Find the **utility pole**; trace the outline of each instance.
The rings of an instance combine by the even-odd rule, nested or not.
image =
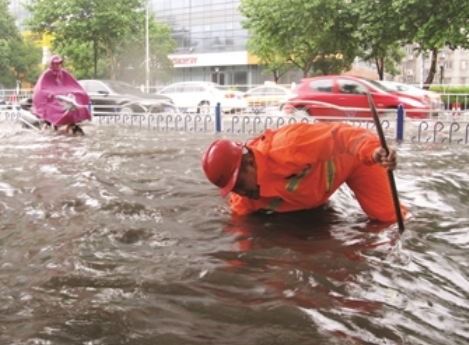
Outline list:
[[[146,71],[145,75],[146,79],[146,92],[149,93],[150,91],[150,78],[149,57],[149,1],[147,1],[146,4],[146,20],[145,24],[146,40]]]

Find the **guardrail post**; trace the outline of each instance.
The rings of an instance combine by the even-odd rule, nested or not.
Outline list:
[[[87,106],[88,110],[88,111],[91,116],[90,122],[91,120],[92,122],[93,117],[92,110],[92,103],[90,100]]]
[[[402,104],[401,103],[398,107],[397,111],[397,115],[396,134],[396,138],[397,142],[401,142],[403,141],[404,133],[404,108]]]
[[[215,108],[215,130],[217,133],[221,132],[221,104],[219,103],[218,102]]]

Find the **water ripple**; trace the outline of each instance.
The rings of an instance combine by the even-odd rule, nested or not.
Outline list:
[[[0,159],[0,343],[11,344],[293,344],[467,344],[469,340],[469,266],[466,259],[469,245],[467,206],[469,199],[468,154],[459,146],[411,144],[399,146],[400,165],[395,174],[400,197],[412,214],[401,237],[396,225],[380,224],[367,220],[349,189],[343,187],[326,206],[319,209],[280,215],[230,216],[226,202],[206,180],[200,167],[200,157],[205,147],[219,135],[200,133],[164,133],[112,125],[97,126],[90,124],[82,138],[4,127],[0,131],[3,142]]]

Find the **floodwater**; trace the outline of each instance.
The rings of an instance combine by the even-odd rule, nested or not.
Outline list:
[[[200,167],[200,158],[207,145],[219,135],[211,133],[167,133],[121,126],[87,126],[83,138],[29,130],[2,123],[0,134],[0,344],[137,344],[201,345],[278,344],[469,344],[469,169],[468,146],[405,143],[399,146],[400,166],[394,175],[401,199],[413,215],[401,237],[396,226],[369,222],[347,189],[341,189],[323,209],[296,213],[235,218],[229,214],[226,203],[206,180]]]

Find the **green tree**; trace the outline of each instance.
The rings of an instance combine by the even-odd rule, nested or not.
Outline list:
[[[30,0],[26,7],[33,17],[27,22],[33,31],[50,33],[55,36],[54,47],[70,44],[78,44],[91,43],[91,50],[93,55],[94,77],[98,77],[98,63],[99,55],[102,51],[108,63],[111,78],[115,76],[115,68],[114,53],[116,49],[116,43],[129,32],[138,31],[135,25],[145,2],[141,0],[65,0],[58,2],[54,0]]]
[[[352,4],[355,15],[358,15],[358,28],[356,35],[361,51],[359,55],[364,61],[374,62],[376,66],[378,75],[380,80],[384,80],[384,73],[388,72],[394,75],[397,73],[396,65],[400,64],[404,55],[402,49],[405,39],[404,33],[400,31],[399,24],[401,18],[396,15],[393,5],[394,0],[382,0],[378,1],[360,0],[354,0]]]
[[[247,18],[243,23],[243,27],[249,30],[251,36],[248,47],[254,55],[258,55],[267,62],[269,58],[268,51],[277,51],[277,56],[297,67],[302,71],[304,76],[314,73],[320,73],[324,74],[339,73],[350,67],[355,57],[357,49],[357,43],[354,35],[356,24],[352,15],[350,4],[343,0],[242,0],[238,10]]]
[[[10,46],[11,62],[15,77],[20,83],[24,81],[34,85],[41,73],[40,65],[42,57],[42,48],[37,46],[33,39],[23,38],[12,41]]]
[[[0,0],[0,81],[4,86],[9,87],[12,82],[16,83],[13,72],[11,70],[11,52],[10,43],[14,40],[20,39],[20,35],[18,30],[14,23],[15,23],[15,19],[10,13],[8,8],[9,2],[8,0]]]
[[[0,83],[9,88],[13,88],[17,86],[17,81],[25,81],[34,83],[40,72],[39,65],[41,61],[41,49],[37,47],[33,41],[22,37],[18,29],[15,24],[15,19],[8,10],[9,1],[5,0],[0,0]]]
[[[438,62],[438,53],[446,46],[451,49],[455,49],[459,47],[465,49],[469,48],[468,31],[469,5],[469,1],[453,0],[448,0],[444,2],[433,0],[414,0],[410,1],[402,0],[396,0],[392,2],[393,8],[398,18],[399,29],[406,39],[405,43],[410,44],[417,43],[416,53],[430,53],[431,57],[431,65],[427,79],[424,83],[428,87],[432,83],[436,73],[436,69]]]
[[[0,48],[2,65],[6,67],[0,69],[0,83],[9,88],[15,88],[18,83],[27,82],[33,84],[35,83],[41,72],[40,65],[42,54],[42,49],[36,46],[35,42],[29,39],[23,39],[22,37],[18,37],[9,41],[5,49]]]
[[[64,68],[68,70],[77,79],[91,79],[95,78],[102,79],[109,79],[109,67],[104,53],[101,48],[95,69],[93,42],[83,42],[71,39],[69,40],[63,40],[59,42],[54,42],[54,52],[64,57]]]
[[[116,59],[118,62],[118,77],[123,80],[132,81],[132,79],[145,80],[146,74],[146,43],[145,16],[138,17],[138,30],[135,32],[131,32],[124,36],[116,50]],[[150,14],[148,19],[149,51],[149,56],[150,76],[151,81],[160,81],[165,82],[170,79],[173,68],[173,64],[167,55],[175,51],[177,45],[176,41],[171,38],[171,32],[170,27],[156,22],[154,14]]]
[[[275,82],[277,83],[280,78],[286,73],[294,67],[292,63],[288,63],[283,57],[278,54],[276,50],[269,46],[261,46],[261,40],[250,39],[247,43],[247,50],[259,58],[259,65],[264,66],[263,75],[272,74]]]
[[[106,78],[113,79],[125,77],[126,68],[133,64],[141,69],[132,73],[132,77],[142,78],[141,63],[145,58],[145,0],[65,0],[56,4],[55,0],[31,0],[28,8],[33,16],[29,23],[30,27],[37,32],[50,32],[54,34],[53,50],[57,53],[63,55],[66,61],[66,66],[78,79],[87,78]],[[151,68],[150,72],[154,79],[159,78],[166,80],[173,64],[166,56],[175,49],[175,42],[170,38],[169,27],[156,23],[153,14],[149,19],[149,39]]]

